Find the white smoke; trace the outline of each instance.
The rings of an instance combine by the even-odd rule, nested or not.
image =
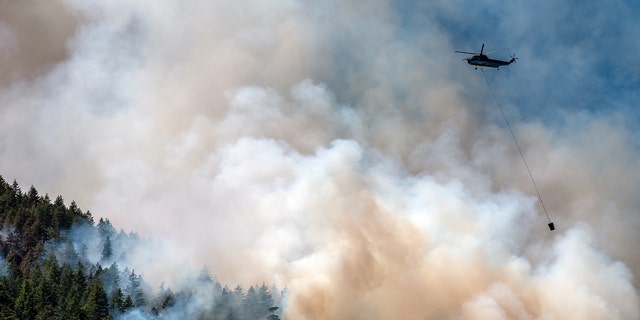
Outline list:
[[[551,111],[561,126],[531,120],[529,96],[511,91],[537,92],[544,87],[524,58],[536,48],[525,47],[523,59],[509,69],[488,73],[514,122],[514,127],[557,230],[551,233],[514,143],[500,121],[482,78],[453,57],[451,21],[459,21],[461,8],[447,4],[423,5],[433,12],[414,22],[421,34],[404,26],[406,4],[338,2],[189,1],[178,3],[142,1],[67,1],[58,5],[58,13],[37,18],[54,26],[61,17],[76,16],[74,27],[60,27],[56,44],[65,43],[65,53],[53,50],[43,68],[4,80],[0,98],[0,168],[5,179],[36,185],[41,193],[60,194],[121,227],[159,241],[128,254],[127,262],[155,288],[162,282],[178,287],[187,276],[185,266],[208,265],[222,282],[248,284],[271,282],[290,288],[285,315],[295,319],[433,319],[638,318],[640,301],[637,290],[640,207],[634,188],[640,181],[637,149],[633,148],[633,122],[626,119],[625,108],[608,115],[573,109]],[[48,47],[38,39],[24,40],[24,26],[0,19],[2,61],[21,61],[19,41],[35,41],[31,47]],[[530,88],[514,88],[519,67],[533,74]],[[525,22],[544,14],[510,8]],[[565,95],[552,89],[553,96],[571,102],[573,86]]]

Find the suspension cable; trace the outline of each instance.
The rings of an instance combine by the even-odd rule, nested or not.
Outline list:
[[[514,142],[521,157],[525,167],[529,175],[531,181],[537,194],[543,210],[548,221],[550,229],[552,230],[554,229],[553,224],[550,219],[540,193],[529,166],[526,160],[523,152],[520,146],[508,119],[505,114],[501,105],[492,87],[482,68],[481,67],[482,74],[491,92],[503,118],[510,132]]]

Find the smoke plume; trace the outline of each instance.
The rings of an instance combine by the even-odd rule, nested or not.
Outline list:
[[[640,206],[636,188],[640,183],[637,125],[637,73],[626,69],[629,52],[617,62],[605,61],[610,49],[585,43],[581,31],[571,32],[561,13],[572,8],[548,4],[500,6],[504,14],[466,15],[468,5],[490,10],[475,1],[459,5],[437,1],[429,4],[341,1],[99,1],[59,0],[46,4],[0,3],[0,172],[9,181],[33,184],[43,193],[62,194],[99,217],[108,217],[114,225],[154,240],[152,248],[136,248],[126,261],[151,284],[180,285],[187,266],[207,265],[222,282],[248,284],[266,282],[289,288],[284,314],[290,319],[639,319],[640,297],[638,293]],[[520,59],[515,65],[486,73],[503,103],[556,228],[551,233],[527,172],[481,76],[452,53],[453,49],[472,50],[483,42],[478,36],[519,46]],[[640,30],[636,21],[623,14],[617,22],[599,12],[622,13],[632,5],[620,2],[601,10],[580,4],[571,26],[590,26],[590,36],[609,40],[606,28]],[[637,49],[637,37],[619,38],[621,48]],[[530,35],[532,26],[541,26],[539,34]],[[631,87],[620,84],[630,74]],[[555,57],[566,57],[568,66]]]

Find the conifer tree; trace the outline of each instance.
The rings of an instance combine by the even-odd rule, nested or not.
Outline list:
[[[243,306],[244,306],[244,314],[247,319],[257,319],[265,312],[260,309],[259,298],[257,292],[252,285],[248,290],[246,294]]]
[[[34,301],[36,310],[40,313],[40,312],[57,305],[57,297],[55,289],[55,286],[49,279],[40,269],[39,267],[35,267],[33,271],[30,275],[29,281],[32,281],[33,285],[34,295]]]
[[[110,309],[116,314],[124,312],[124,295],[121,289],[119,288],[118,288],[114,290],[109,303]]]
[[[113,253],[112,245],[111,241],[110,236],[107,236],[104,242],[102,253],[102,260],[105,261],[111,258],[111,257]]]
[[[236,319],[243,319],[245,318],[244,314],[244,306],[243,306],[245,299],[245,294],[243,288],[239,285],[237,285],[233,292],[231,302],[231,307],[235,312],[236,317],[233,318]]]
[[[108,268],[104,269],[102,273],[99,276],[100,281],[102,281],[104,288],[108,295],[112,296],[116,289],[120,289],[120,272],[117,263],[113,262]]]
[[[213,282],[213,278],[209,270],[205,265],[201,270],[199,274],[198,279],[199,281],[207,283],[209,282]]]
[[[164,283],[162,283],[160,287],[157,295],[155,299],[153,308],[156,314],[160,313],[167,308],[172,307],[175,303],[175,296],[171,289],[164,288]]]
[[[79,262],[77,264],[77,268],[73,279],[73,283],[76,290],[77,290],[81,297],[83,296],[86,290],[87,286],[87,281],[86,268],[83,263]]]
[[[133,308],[133,301],[130,295],[128,294],[127,294],[123,302],[122,307],[122,312],[125,312],[130,309]]]
[[[22,192],[19,186],[19,185],[15,179],[14,180],[12,186],[13,187],[11,187],[15,195],[19,197],[22,196]]]
[[[27,194],[28,203],[30,206],[34,206],[37,204],[39,199],[37,190],[36,189],[32,184]]]
[[[259,288],[258,291],[258,309],[263,311],[263,316],[270,308],[274,306],[274,301],[270,291],[269,290],[269,289],[264,282]]]
[[[8,316],[9,314],[15,316],[14,307],[15,301],[18,291],[17,289],[21,287],[19,279],[8,277],[10,276],[4,276],[0,278],[0,315],[7,315],[7,319],[12,317]]]
[[[116,232],[115,233],[115,229],[110,222],[108,218],[106,219],[100,218],[98,223],[96,226],[100,235],[103,239],[107,237],[113,236]]]
[[[128,282],[127,286],[125,290],[127,292],[127,296],[132,300],[134,306],[139,307],[145,305],[146,301],[145,300],[144,293],[142,289],[141,279],[140,276],[135,274],[135,269],[128,275]]]
[[[171,315],[163,312],[178,304],[188,304],[193,295],[203,292],[212,299],[204,310],[192,310],[190,315],[204,319],[244,320],[253,319],[277,319],[277,314],[272,310],[286,293],[286,288],[280,296],[276,287],[252,286],[246,293],[239,284],[233,290],[222,284],[204,267],[196,276],[203,291],[195,293],[188,290],[174,292],[162,285],[156,297],[148,302],[145,296],[148,292],[140,275],[126,268],[122,273],[114,262],[104,270],[100,264],[87,265],[88,242],[80,242],[80,247],[69,238],[68,228],[79,226],[93,234],[98,234],[102,242],[102,261],[113,259],[113,247],[124,248],[141,240],[134,232],[127,234],[123,231],[116,233],[108,219],[101,219],[95,227],[90,212],[83,213],[73,201],[68,209],[59,195],[52,204],[47,194],[42,198],[33,185],[25,195],[16,182],[10,185],[0,177],[0,252],[5,262],[0,278],[0,319],[97,319],[120,318],[129,310],[135,307],[152,312],[144,315],[161,317]],[[66,262],[61,266],[57,260]]]
[[[64,205],[64,201],[62,196],[58,195],[54,203],[53,212],[53,216],[52,221],[54,225],[57,229],[66,230],[70,228],[72,224],[73,220],[72,216]]]
[[[88,291],[87,300],[83,307],[84,313],[89,320],[100,320],[107,319],[109,315],[108,299],[103,287],[100,281],[93,281],[90,285]]]
[[[59,284],[59,290],[61,297],[65,297],[73,290],[75,290],[75,286],[74,281],[75,274],[73,269],[69,263],[64,263],[60,268],[61,278]]]
[[[32,287],[32,281],[23,281],[19,294],[15,301],[15,311],[17,315],[20,319],[34,319],[37,313],[35,302],[34,293],[35,292]]]

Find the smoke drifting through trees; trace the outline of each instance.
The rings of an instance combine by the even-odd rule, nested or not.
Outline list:
[[[0,220],[3,236],[0,240],[2,255],[0,262],[0,314],[7,319],[129,319],[133,317],[143,319],[258,319],[267,316],[274,305],[280,306],[286,291],[280,292],[275,285],[269,288],[264,284],[250,287],[246,291],[238,284],[233,291],[219,282],[205,269],[199,272],[187,272],[180,287],[170,289],[161,284],[157,291],[149,288],[141,275],[129,269],[127,256],[135,254],[139,247],[149,247],[134,234],[117,233],[109,221],[101,218],[95,226],[91,214],[82,212],[73,201],[68,208],[59,195],[53,204],[47,195],[39,196],[35,188],[31,187],[28,193],[22,193],[17,183],[7,184],[0,175]],[[102,256],[94,255],[102,246]]]
[[[404,32],[402,18],[386,2],[346,3],[188,1],[180,4],[142,1],[109,2],[65,1],[55,13],[39,17],[48,23],[70,15],[78,18],[76,25],[60,33],[66,52],[50,54],[55,66],[22,79],[3,82],[0,116],[2,144],[0,163],[4,176],[35,184],[53,194],[61,193],[128,230],[164,240],[128,257],[130,265],[156,287],[164,281],[172,287],[185,281],[184,265],[209,265],[223,282],[248,284],[274,281],[290,290],[285,314],[294,319],[379,318],[499,318],[576,317],[576,305],[584,312],[579,318],[638,318],[637,277],[640,273],[638,200],[634,189],[640,182],[636,153],[623,116],[582,113],[561,118],[562,130],[533,122],[514,125],[549,209],[553,211],[557,234],[549,234],[518,156],[504,130],[492,122],[491,100],[482,89],[482,80],[455,68],[448,36],[440,19],[457,17],[450,5],[432,4],[435,17],[425,16],[419,37]],[[4,23],[3,39],[21,34],[23,26]],[[543,79],[530,83],[530,91],[545,87]],[[496,86],[516,77],[506,72]],[[528,60],[526,48],[518,64]]]

